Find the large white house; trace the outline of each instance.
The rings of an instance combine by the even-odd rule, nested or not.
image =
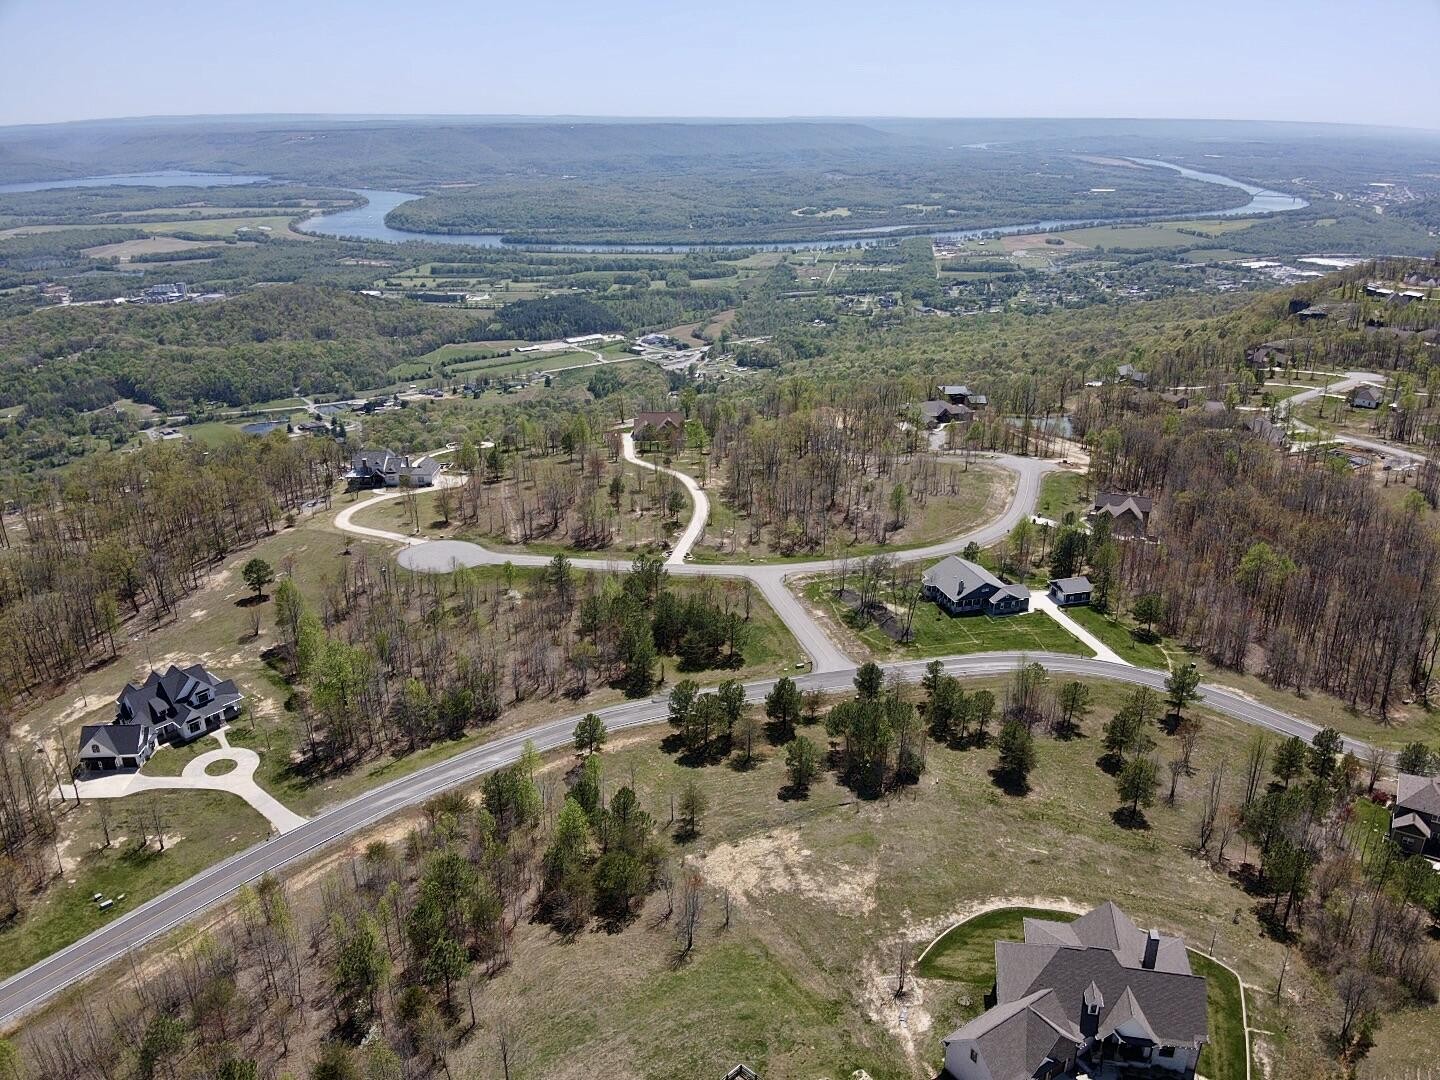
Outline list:
[[[85,726],[81,730],[79,752],[81,767],[94,772],[137,768],[144,765],[160,742],[184,743],[214,730],[239,714],[242,696],[232,680],[218,680],[199,663],[183,669],[172,664],[164,674],[153,670],[140,686],[127,684],[117,699],[115,720],[107,724]]]
[[[946,1074],[956,1080],[1040,1080],[1101,1074],[1109,1066],[1125,1074],[1147,1072],[1158,1079],[1193,1080],[1202,1046],[1209,1040],[1206,979],[1192,973],[1183,939],[1139,929],[1118,907],[1108,901],[1071,923],[1025,918],[1023,942],[996,941],[995,1005],[944,1039]]]
[[[353,487],[425,487],[432,486],[441,467],[435,458],[427,455],[407,456],[398,454],[388,449],[361,449],[353,458],[350,470],[344,475]]]

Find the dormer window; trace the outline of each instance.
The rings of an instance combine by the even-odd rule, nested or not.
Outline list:
[[[1091,1016],[1098,1016],[1100,1011],[1100,1007],[1098,1003],[1096,1004],[1091,1004],[1087,1006],[1087,1014]]]

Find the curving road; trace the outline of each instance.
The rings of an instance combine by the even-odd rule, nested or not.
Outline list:
[[[543,752],[569,745],[578,715],[536,725],[471,749],[333,807],[287,833],[261,843],[214,866],[0,984],[0,1024],[11,1022],[86,976],[149,941],[172,930],[268,872],[279,871],[322,846],[353,835],[393,813],[417,805],[444,790],[473,781],[478,776],[517,760],[527,739]],[[1007,652],[941,659],[949,673],[967,677],[1004,675],[1023,661],[1041,661],[1052,674],[1097,677],[1163,689],[1166,672],[1059,654]],[[1314,737],[1317,726],[1219,687],[1208,686],[1201,689],[1201,700],[1213,710],[1284,736]],[[598,710],[609,730],[617,731],[666,720],[667,698],[659,695]],[[855,666],[795,677],[801,688],[840,692],[851,687]],[[749,700],[760,700],[774,686],[774,678],[745,684]],[[926,660],[891,665],[912,680],[922,675]],[[1346,747],[1361,753],[1368,748],[1362,743],[1346,738]]]
[[[626,461],[649,470],[670,475],[680,480],[691,496],[693,507],[691,518],[685,529],[673,546],[667,563],[672,566],[681,565],[702,534],[709,516],[710,505],[707,497],[696,480],[687,473],[646,461],[636,453],[632,433],[626,432],[621,435],[622,455]]]
[[[838,648],[801,600],[785,583],[791,577],[839,571],[844,560],[828,559],[766,564],[707,564],[679,562],[672,558],[666,568],[678,575],[737,577],[752,581],[809,656],[813,672],[850,668],[854,661]],[[986,547],[1007,535],[1019,521],[1034,510],[1043,476],[1061,468],[1056,462],[996,453],[985,459],[1017,474],[1016,490],[1004,513],[974,531],[922,547],[896,549],[885,553],[898,561],[918,561],[960,552],[972,541]],[[348,508],[336,517],[336,526],[348,531],[405,545],[397,560],[408,569],[425,572],[448,572],[461,567],[511,563],[518,566],[544,566],[551,557],[533,554],[496,552],[469,541],[426,541],[392,532],[353,525],[349,517],[367,503]],[[617,561],[576,557],[569,561],[578,569],[609,571],[617,570]],[[699,539],[709,501],[696,500],[696,511],[686,532]]]
[[[1291,411],[1295,405],[1306,403],[1326,394],[1346,394],[1357,386],[1367,383],[1382,387],[1387,383],[1386,376],[1378,373],[1353,371],[1346,373],[1343,378],[1322,386],[1302,391],[1279,402],[1276,412],[1281,418],[1288,420],[1299,430],[1313,432],[1317,428],[1291,416]],[[1340,432],[1329,432],[1326,437],[1334,441],[1387,456],[1418,464],[1428,460],[1427,454],[1391,443]]]

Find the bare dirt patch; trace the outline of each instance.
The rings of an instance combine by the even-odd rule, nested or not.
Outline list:
[[[721,844],[700,859],[700,871],[712,885],[732,890],[742,902],[755,902],[770,894],[797,895],[820,903],[847,915],[867,915],[875,910],[878,869],[875,865],[859,867],[837,862],[825,862],[802,844],[799,828],[773,829],[732,844]]]

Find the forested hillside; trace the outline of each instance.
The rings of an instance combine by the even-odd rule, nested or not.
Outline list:
[[[93,409],[125,396],[169,411],[205,400],[240,405],[289,396],[296,385],[305,393],[346,393],[385,382],[385,371],[403,357],[424,353],[445,342],[479,336],[487,320],[478,313],[429,305],[397,305],[345,292],[306,286],[258,289],[220,303],[138,307],[72,307],[45,309],[0,323],[0,407],[22,404],[36,416],[66,409]]]

